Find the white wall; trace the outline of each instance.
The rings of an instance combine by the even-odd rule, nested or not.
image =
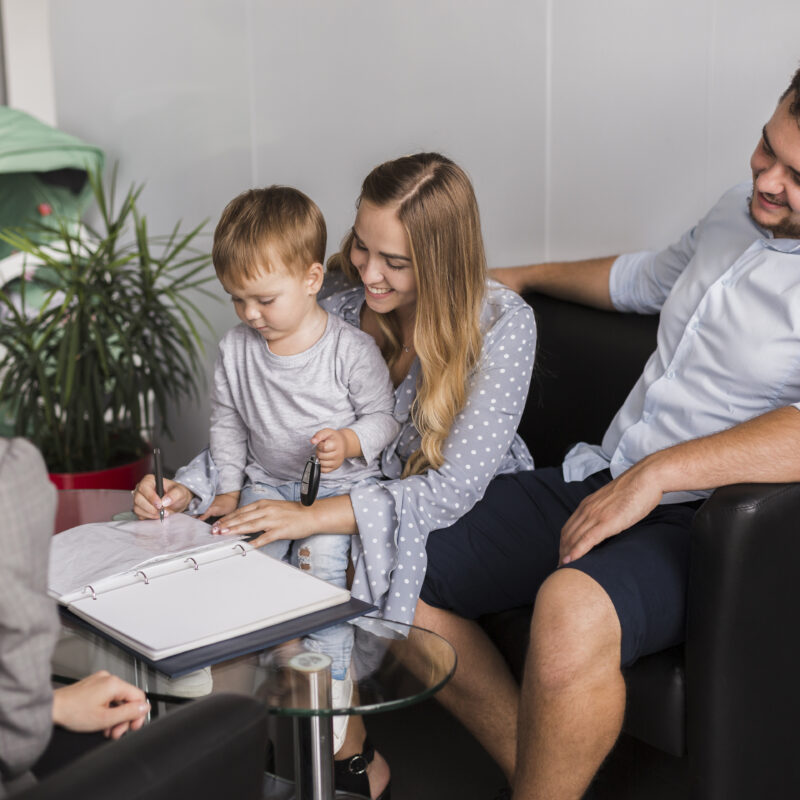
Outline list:
[[[6,104],[26,112],[51,125],[56,125],[54,88],[51,45],[49,35],[49,0],[0,0],[0,14],[3,22],[6,89]]]
[[[168,230],[175,220],[216,219],[225,202],[246,186],[282,182],[298,186],[319,202],[328,222],[331,253],[350,223],[360,180],[376,162],[418,149],[439,149],[457,160],[472,175],[480,202],[490,263],[498,265],[609,253],[668,243],[696,220],[726,187],[748,177],[748,158],[763,125],[800,58],[800,4],[793,0],[562,0],[137,0],[48,0],[58,126],[104,148],[111,160],[120,159],[122,180],[148,181],[143,200],[153,230]],[[166,450],[170,465],[180,463],[206,441],[206,408],[185,409],[175,423],[177,442]],[[230,324],[233,312],[223,303],[209,310],[220,332]]]

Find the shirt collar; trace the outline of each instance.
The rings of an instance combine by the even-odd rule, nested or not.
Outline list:
[[[800,240],[796,239],[780,238],[765,238],[760,240],[765,248],[784,253],[795,253],[800,254]]]

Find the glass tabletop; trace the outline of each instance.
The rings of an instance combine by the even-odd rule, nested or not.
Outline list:
[[[75,489],[73,490],[59,490],[57,494],[57,508],[55,526],[55,532],[58,533],[81,524],[111,520],[113,516],[119,513],[132,510],[132,496],[130,491],[118,490],[104,490]]]
[[[432,696],[451,678],[457,661],[451,645],[439,636],[422,628],[370,618],[362,618],[354,627],[354,641],[348,677],[352,682],[352,696],[348,699],[331,697],[330,690],[314,691],[313,681],[330,682],[326,657],[306,648],[305,640],[295,639],[246,656],[241,656],[183,676],[170,678],[143,664],[127,651],[89,630],[65,622],[52,662],[52,672],[55,681],[66,682],[79,679],[103,668],[145,689],[153,699],[169,702],[181,702],[219,692],[240,693],[262,698],[271,714],[290,716],[330,716],[344,714],[373,714],[413,704]]]
[[[84,627],[65,622],[53,659],[52,672],[57,681],[77,680],[102,668],[145,689],[153,699],[169,702],[180,702],[218,692],[234,692],[262,698],[272,714],[298,717],[329,716],[344,714],[371,714],[411,705],[435,694],[452,676],[456,665],[455,651],[448,642],[432,632],[417,627],[363,616],[353,624],[353,644],[348,677],[352,682],[352,691],[330,693],[330,668],[325,662],[326,656],[308,650],[306,640],[297,639],[270,647],[256,653],[231,659],[181,677],[170,678],[145,665],[129,652]],[[106,490],[59,491],[58,531],[86,522],[105,520],[131,508],[130,492]]]

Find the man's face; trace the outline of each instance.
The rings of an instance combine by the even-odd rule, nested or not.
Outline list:
[[[791,93],[779,104],[771,118],[763,128],[761,139],[751,158],[751,167],[753,178],[753,195],[750,205],[750,214],[754,221],[763,228],[770,230],[776,238],[800,238],[800,126],[797,119],[787,110],[793,99]]]

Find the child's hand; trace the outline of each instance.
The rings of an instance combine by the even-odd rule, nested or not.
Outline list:
[[[224,494],[216,495],[207,511],[198,518],[202,519],[206,519],[210,517],[221,517],[233,512],[238,506],[240,491],[234,491]]]
[[[342,465],[343,461],[347,456],[348,440],[343,430],[338,430],[326,428],[319,431],[311,438],[311,443],[317,446],[315,453],[320,462],[321,472],[325,473],[333,471]]]

